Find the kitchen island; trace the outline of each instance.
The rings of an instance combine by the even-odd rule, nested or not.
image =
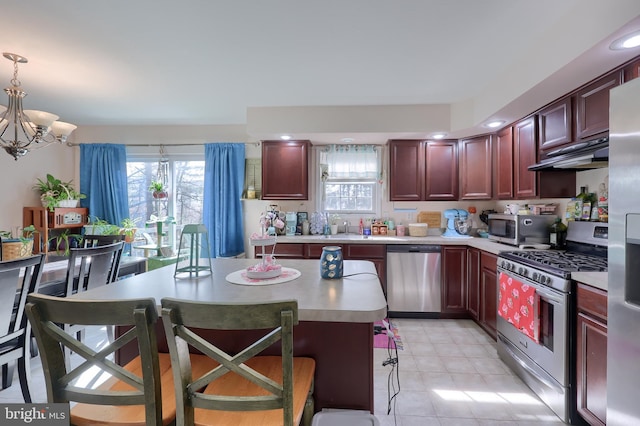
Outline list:
[[[341,408],[373,411],[373,322],[383,319],[386,314],[386,301],[373,263],[366,261],[344,261],[344,279],[324,280],[320,278],[319,260],[285,260],[280,262],[282,266],[300,271],[301,277],[284,283],[267,285],[243,285],[230,283],[225,279],[229,274],[255,264],[256,259],[212,259],[212,275],[189,278],[174,278],[175,264],[122,280],[72,297],[93,300],[122,299],[153,297],[159,305],[163,297],[227,303],[241,302],[245,303],[294,299],[298,301],[300,323],[294,330],[294,356],[310,356],[316,360],[316,371],[314,396],[317,411],[323,408]],[[249,333],[223,335],[224,345],[229,351],[241,348],[257,335]],[[167,352],[162,326],[157,326],[159,349]],[[133,353],[120,353],[118,361],[125,362]]]

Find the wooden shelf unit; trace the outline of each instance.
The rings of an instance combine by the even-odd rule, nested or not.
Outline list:
[[[43,207],[23,207],[23,227],[34,225],[37,231],[34,238],[33,254],[43,253],[48,254],[48,243],[51,230],[76,229],[82,228],[88,221],[88,208],[55,208],[54,211],[50,211]]]

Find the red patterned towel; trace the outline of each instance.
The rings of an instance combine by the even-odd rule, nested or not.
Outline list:
[[[499,291],[498,310],[498,314],[505,319],[520,331],[532,339],[539,344],[539,296],[535,293],[535,288],[523,283],[520,281],[511,277],[504,273],[500,273],[499,282],[500,287]]]

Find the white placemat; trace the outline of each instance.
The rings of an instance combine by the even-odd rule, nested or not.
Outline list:
[[[291,281],[301,276],[301,272],[295,269],[291,268],[282,267],[282,273],[277,277],[265,279],[256,279],[248,278],[245,269],[236,271],[231,273],[226,276],[227,281],[234,284],[245,285],[266,285],[277,284]]]

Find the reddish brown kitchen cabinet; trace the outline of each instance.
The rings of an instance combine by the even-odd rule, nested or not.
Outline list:
[[[625,67],[623,71],[624,73],[624,81],[626,82],[634,79],[640,77],[640,59],[636,59],[636,60],[632,62]]]
[[[497,256],[488,252],[482,251],[480,258],[480,305],[478,322],[481,327],[495,340],[497,336]]]
[[[389,156],[390,160],[389,175],[389,196],[391,201],[437,201],[456,200],[458,196],[458,174],[457,141],[391,140],[389,144]]]
[[[536,172],[527,170],[529,166],[536,164],[536,154],[537,150],[536,139],[536,122],[535,115],[516,123],[513,127],[513,136],[514,176],[514,198],[519,199],[529,199],[537,197],[537,177]]]
[[[466,318],[467,310],[466,296],[467,292],[467,246],[442,246],[442,314],[460,314]]]
[[[425,146],[426,154],[426,175],[425,200],[430,201],[437,201],[458,200],[458,172],[457,141],[427,141]]]
[[[262,199],[269,200],[308,200],[308,168],[310,142],[306,140],[298,141],[262,141]]]
[[[265,246],[264,249],[265,254],[271,254],[273,253],[276,257],[284,259],[305,259],[305,244],[300,244],[297,243],[293,244],[276,244],[275,248],[272,246]],[[254,256],[257,258],[262,258],[262,246],[254,246]]]
[[[513,189],[513,181],[514,177],[513,170],[513,127],[509,126],[499,131],[496,135],[495,143],[494,168],[495,194],[498,199],[512,199],[514,194]]]
[[[480,303],[480,274],[481,270],[480,265],[480,250],[476,248],[468,248],[467,253],[467,309],[469,313],[474,320],[478,321],[479,317]]]
[[[424,141],[418,140],[393,140],[389,142],[389,155],[390,159],[389,176],[389,192],[391,201],[420,201],[424,199],[425,170],[425,164]]]
[[[547,157],[548,152],[559,148],[559,147],[573,142],[573,122],[572,97],[568,96],[546,107],[538,113],[539,153],[539,159],[543,159]]]
[[[579,90],[574,96],[576,109],[576,139],[587,139],[608,131],[609,127],[609,90],[621,84],[623,74],[623,70],[617,70],[603,77]]]
[[[374,263],[383,291],[386,297],[386,245],[380,244],[348,244],[343,247],[343,254],[345,259],[354,260],[368,260]]]
[[[577,306],[578,310],[577,327],[577,358],[576,362],[577,374],[577,397],[578,413],[591,425],[606,425],[606,409],[607,405],[606,392],[607,377],[606,373],[607,359],[607,292],[584,284],[577,283]]]
[[[458,144],[459,150],[460,186],[460,199],[492,199],[492,139],[491,135],[485,135],[467,139],[460,140]]]

